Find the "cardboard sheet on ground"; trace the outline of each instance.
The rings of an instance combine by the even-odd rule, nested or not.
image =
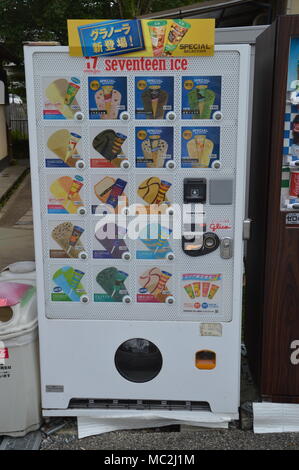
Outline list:
[[[189,425],[201,427],[227,429],[229,421],[231,421],[230,417],[226,415],[222,415],[209,412],[199,411],[159,411],[155,410],[145,411],[132,410],[127,412],[115,410],[98,411],[98,418],[92,418],[88,416],[79,416],[77,421],[78,427],[78,435],[79,439],[93,435],[101,434],[112,431],[134,429],[141,429],[145,428],[166,426],[175,424],[184,425]],[[95,410],[89,410],[93,412],[93,417],[95,414]]]

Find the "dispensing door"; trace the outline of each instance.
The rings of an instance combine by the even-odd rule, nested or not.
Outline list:
[[[31,133],[31,158],[33,175],[35,228],[39,285],[41,357],[44,408],[66,408],[78,400],[99,399],[177,400],[209,403],[211,409],[236,413],[239,399],[239,370],[242,269],[242,228],[244,204],[249,51],[247,46],[216,46],[214,57],[189,57],[177,63],[177,71],[170,70],[170,59],[148,59],[150,71],[141,70],[137,59],[135,72],[127,59],[114,59],[112,73],[110,60],[100,58],[92,64],[84,58],[69,57],[67,48],[26,48],[26,64]],[[118,217],[111,220],[109,206]]]

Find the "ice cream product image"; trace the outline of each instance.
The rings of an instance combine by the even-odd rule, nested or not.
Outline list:
[[[210,284],[210,282],[202,282],[202,297],[207,297],[209,292]]]
[[[136,164],[137,168],[165,168],[168,161],[173,159],[173,127],[136,127],[135,130],[136,135],[135,142]]]
[[[200,297],[201,293],[201,284],[198,280],[197,282],[193,282],[192,285],[195,296],[196,297]]]
[[[81,281],[85,273],[78,269],[68,266],[63,266],[56,271],[53,276],[52,279],[55,286],[52,291],[51,296],[51,301],[66,301],[79,302],[82,295],[87,293],[86,292],[81,282]]]
[[[212,284],[209,291],[208,297],[211,301],[213,299],[217,292],[219,288],[219,286],[215,284]]]
[[[174,51],[187,33],[191,27],[191,24],[183,20],[177,19],[178,20],[173,20],[173,23],[172,23],[169,31],[164,49],[163,55],[168,55],[166,56],[172,55]]]
[[[65,162],[67,163],[69,159],[71,159],[75,160],[75,165],[77,160],[77,159],[74,158],[75,153],[77,144],[80,141],[81,137],[82,136],[71,131],[69,141],[65,158]],[[72,166],[76,166],[74,165],[69,165]]]
[[[70,222],[63,222],[59,224],[53,223],[54,227],[51,231],[51,238],[55,243],[50,245],[50,253],[49,251],[50,258],[78,258],[80,252],[85,251],[83,244],[80,239],[85,230],[84,228],[78,225],[74,225]],[[60,249],[56,246],[58,245]]]
[[[135,119],[165,119],[166,113],[174,109],[174,77],[155,77],[139,76],[135,78]]]
[[[70,82],[68,84],[65,97],[64,102],[66,105],[71,105],[74,100],[75,97],[80,88],[80,81],[78,78],[74,77],[72,77]]]
[[[187,284],[189,285],[185,285],[184,288],[186,292],[191,299],[194,299],[195,297],[194,290],[193,292],[192,284]]]
[[[89,77],[88,80],[89,102],[89,119],[113,120],[118,119],[121,111],[127,110],[127,77],[117,77],[113,78],[107,77],[104,78],[100,77]]]
[[[56,179],[55,176],[49,177],[48,212],[50,214],[77,214],[79,207],[83,205],[83,202],[79,194],[84,184],[84,178],[77,174],[74,178],[67,176],[62,176]]]
[[[99,133],[93,138],[92,145],[93,149],[104,158],[91,158],[91,167],[120,167],[121,163],[128,157],[124,154],[123,146],[127,138],[127,135],[123,133],[116,130],[110,129],[105,129]]]
[[[143,247],[139,245],[139,247],[136,252],[136,259],[165,259],[168,253],[172,251],[171,247],[169,243],[169,238],[172,231],[171,229],[160,224],[155,223],[151,223],[142,229],[139,234],[139,241],[145,246]]]
[[[164,180],[159,180],[161,179],[155,176],[152,176],[141,182],[138,187],[137,193],[140,198],[148,204],[143,208],[149,212],[165,211],[171,204],[167,196],[167,194],[170,189],[172,185],[172,182]]]
[[[94,292],[94,302],[122,302],[124,296],[128,295],[128,291],[125,285],[125,282],[128,277],[128,273],[113,266],[109,266],[102,270],[96,274],[96,283],[102,288],[103,292]]]
[[[98,181],[98,177],[95,177],[96,181],[94,185],[94,194],[97,199],[107,206],[108,206],[106,212],[110,212],[116,210],[121,210],[123,206],[126,206],[128,202],[124,190],[128,182],[122,178],[115,178],[107,176]],[[92,204],[91,210],[93,214],[99,213],[98,210],[104,210],[104,207],[99,207],[98,204]]]
[[[164,303],[166,299],[171,293],[168,286],[168,283],[172,276],[172,273],[160,268],[156,267],[152,267],[139,275],[138,282],[141,287],[138,292],[137,297],[137,302]]]
[[[46,128],[46,135],[50,135],[47,139],[46,167],[75,167],[76,163],[80,158],[80,150],[78,150],[78,144],[81,139],[81,135],[76,132],[65,129],[60,129],[53,132],[51,128]]]
[[[221,76],[184,76],[182,79],[182,119],[212,119],[214,111],[220,111],[221,107]]]
[[[100,258],[105,259],[110,258],[117,259],[121,259],[123,254],[129,251],[124,238],[125,238],[127,232],[126,228],[113,223],[108,223],[103,226],[96,229],[95,232],[95,238],[96,242],[94,245],[93,254],[93,258],[97,259]]]
[[[163,50],[167,24],[167,20],[154,20],[148,22],[148,26],[151,39],[153,54],[155,57],[163,55],[162,54]]]
[[[45,77],[42,84],[44,92],[43,113],[44,119],[74,119],[75,113],[81,110],[77,98],[80,87],[80,79],[77,77],[72,77],[71,79],[61,78],[54,79],[49,77]]]
[[[189,127],[191,128],[184,127],[182,128],[181,151],[181,166],[184,168],[212,168],[213,162],[220,160],[220,128],[215,126],[211,127]]]

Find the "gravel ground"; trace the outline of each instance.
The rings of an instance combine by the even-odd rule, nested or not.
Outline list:
[[[78,440],[76,427],[74,422],[71,426],[43,440],[41,450],[61,450],[65,449],[72,450],[248,450],[299,450],[299,433],[267,434],[255,434],[251,431],[243,431],[237,428],[233,428],[226,430],[205,430],[174,432],[137,431],[130,431],[112,432],[96,436],[89,437]]]

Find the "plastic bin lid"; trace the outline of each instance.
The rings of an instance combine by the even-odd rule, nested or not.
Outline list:
[[[2,270],[3,271],[8,270],[12,273],[21,274],[27,273],[31,273],[36,270],[35,262],[33,261],[19,261],[21,262],[16,262],[9,265]]]
[[[0,282],[0,307],[4,307],[6,306],[10,307],[20,303],[25,296],[29,289],[32,289],[32,286],[23,283],[13,282]]]

